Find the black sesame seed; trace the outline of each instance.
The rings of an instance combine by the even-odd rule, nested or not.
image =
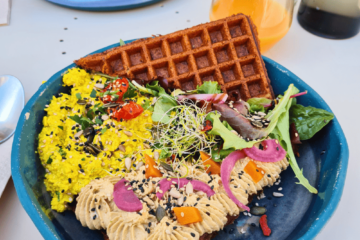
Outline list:
[[[169,226],[170,226],[170,223],[166,222],[166,225]]]
[[[93,220],[95,220],[97,216],[98,215],[94,215]]]
[[[151,227],[151,222],[149,222],[148,225],[148,227]]]
[[[197,236],[193,233],[191,233],[191,236],[193,237]]]
[[[174,225],[173,230],[176,230],[177,228],[177,226],[175,226]]]
[[[97,209],[93,208],[92,207],[91,211],[95,211]]]
[[[210,213],[208,212],[205,213],[209,216],[210,216]]]
[[[98,209],[101,209],[101,205],[100,206],[99,204]]]
[[[69,184],[70,183],[72,182],[70,177],[68,180]]]
[[[136,213],[139,214],[141,216],[143,215],[139,212]]]

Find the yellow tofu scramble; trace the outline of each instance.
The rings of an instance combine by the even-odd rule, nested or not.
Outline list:
[[[47,189],[52,195],[51,208],[62,213],[66,208],[66,204],[72,202],[77,194],[92,180],[109,175],[122,175],[130,169],[135,169],[142,164],[144,154],[154,155],[148,144],[152,139],[150,130],[153,124],[150,110],[144,110],[141,115],[130,120],[118,121],[105,116],[100,121],[96,120],[93,124],[94,135],[90,139],[92,145],[101,148],[101,152],[92,153],[93,149],[86,151],[88,147],[85,142],[90,140],[85,135],[80,123],[73,120],[73,116],[79,116],[78,119],[86,115],[94,106],[100,109],[103,104],[99,97],[101,93],[94,84],[104,84],[110,80],[105,77],[88,73],[83,69],[72,68],[63,77],[64,86],[71,87],[70,94],[61,93],[53,97],[50,103],[44,108],[48,115],[43,118],[43,128],[39,136],[38,152],[42,163],[46,170],[44,181]],[[152,100],[142,96],[138,96],[131,99],[139,105]],[[132,166],[125,167],[125,158],[132,158]]]

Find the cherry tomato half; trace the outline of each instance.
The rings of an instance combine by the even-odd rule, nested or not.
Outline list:
[[[108,110],[111,114],[112,118],[117,119],[115,120],[121,121],[121,119],[125,120],[129,120],[135,118],[140,115],[143,111],[143,108],[139,105],[136,103],[132,101],[128,102],[130,103],[126,103],[120,107],[114,108],[110,108],[112,109]]]
[[[120,78],[109,84],[107,84],[109,85],[100,92],[103,92],[104,93],[108,91],[116,92],[116,95],[110,94],[104,95],[102,98],[102,102],[104,103],[115,102],[119,103],[122,102],[123,95],[124,95],[127,90],[129,85],[127,80],[124,78]]]

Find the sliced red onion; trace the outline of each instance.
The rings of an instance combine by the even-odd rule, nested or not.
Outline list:
[[[260,143],[263,145],[264,149],[262,150],[254,146],[251,148],[247,148],[243,149],[247,156],[257,161],[266,162],[276,162],[281,160],[286,156],[286,152],[281,146],[278,141],[279,140],[272,139],[268,139],[270,140],[264,140],[264,141]]]
[[[293,98],[301,96],[307,94],[307,91],[303,91],[305,92],[301,92],[290,96],[290,98]]]
[[[220,94],[199,94],[181,95],[177,96],[177,100],[181,101],[184,99],[189,99],[194,100],[205,101],[215,103],[225,103],[228,97],[228,95],[224,93]]]
[[[136,212],[142,210],[143,206],[142,204],[135,194],[132,190],[131,185],[125,186],[125,183],[128,183],[128,181],[124,179],[121,179],[120,181],[115,184],[114,189],[113,195],[116,206],[120,209],[124,211],[131,212]]]
[[[207,184],[197,180],[190,180],[183,178],[177,179],[179,178],[166,178],[168,179],[163,179],[157,184],[160,188],[161,192],[158,191],[156,194],[159,199],[162,199],[165,193],[171,189],[171,185],[174,184],[173,181],[181,188],[188,184],[190,181],[193,186],[193,189],[199,191],[206,193],[208,197],[214,196],[215,192]]]
[[[307,91],[303,91],[305,92],[301,92],[290,96],[290,98],[293,98],[305,95],[307,94]],[[263,106],[264,108],[271,107],[272,104],[271,103],[269,104],[263,104]]]
[[[231,200],[235,203],[241,208],[247,211],[250,211],[250,208],[240,202],[233,194],[230,188],[230,182],[229,182],[232,169],[234,168],[236,162],[241,159],[245,158],[246,156],[242,150],[236,150],[227,156],[223,161],[221,165],[221,179],[225,190]]]

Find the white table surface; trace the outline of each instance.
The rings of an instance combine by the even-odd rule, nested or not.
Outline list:
[[[26,101],[35,93],[42,81],[46,80],[73,61],[93,51],[117,42],[121,38],[125,40],[149,36],[153,34],[164,34],[209,21],[209,14],[210,0],[170,0],[139,9],[115,12],[85,12],[68,9],[57,6],[42,0],[13,0],[10,26],[0,27],[0,74],[11,74],[19,78],[25,87]],[[317,37],[302,29],[294,17],[293,25],[288,33],[275,47],[268,51],[265,55],[285,66],[314,88],[325,100],[330,106],[337,117],[346,135],[350,150],[350,157],[346,183],[341,201],[334,215],[318,236],[318,240],[337,239],[357,239],[359,227],[359,209],[360,189],[358,183],[360,179],[360,162],[356,156],[360,156],[360,128],[357,122],[359,118],[360,94],[360,34],[348,40],[329,40]],[[22,207],[16,194],[12,180],[10,180],[0,200],[0,240],[25,239],[42,239],[42,237]],[[0,159],[10,157],[10,144],[1,144],[0,149]]]

